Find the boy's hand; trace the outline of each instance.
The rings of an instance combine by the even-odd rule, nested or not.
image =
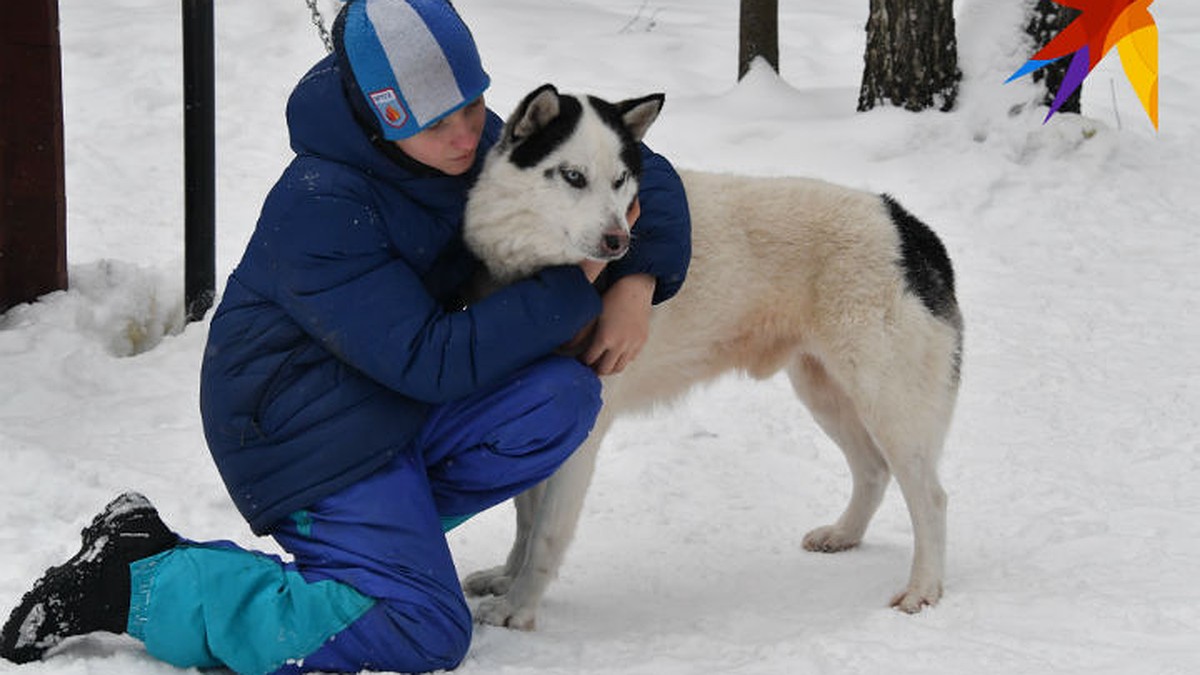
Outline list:
[[[591,328],[590,341],[579,358],[602,376],[619,373],[638,356],[648,337],[652,298],[655,286],[655,279],[647,274],[637,274],[620,278],[604,295],[601,315]]]

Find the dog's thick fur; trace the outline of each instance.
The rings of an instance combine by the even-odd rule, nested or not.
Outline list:
[[[601,441],[614,418],[680,397],[696,384],[735,370],[763,379],[783,369],[821,427],[843,449],[854,479],[850,502],[835,523],[810,531],[802,542],[807,550],[833,552],[857,546],[882,499],[890,476],[896,476],[911,516],[915,546],[909,582],[891,601],[902,611],[915,612],[941,598],[946,540],[946,496],[937,476],[937,463],[955,403],[961,363],[962,328],[949,261],[936,236],[889,198],[803,178],[756,178],[681,171],[693,223],[693,257],[687,281],[676,297],[654,309],[649,342],[623,373],[604,380],[605,406],[590,438],[552,478],[517,499],[517,538],[505,565],[468,576],[463,585],[471,595],[493,595],[475,610],[480,622],[531,630],[540,600],[561,563],[576,526]],[[548,85],[532,93],[513,114],[469,201],[464,237],[496,277],[509,281],[543,265],[617,256],[612,231],[632,197],[629,184],[613,188],[629,167],[620,158],[658,115],[661,95],[614,104],[562,95]],[[537,139],[567,100],[583,105],[569,140]],[[598,194],[586,196],[560,178],[563,168],[587,172]],[[522,166],[511,159],[524,143],[543,143]],[[614,116],[627,122],[628,139],[610,129]]]

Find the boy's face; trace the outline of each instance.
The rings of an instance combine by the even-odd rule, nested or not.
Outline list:
[[[394,142],[399,149],[414,160],[439,170],[448,175],[461,175],[473,166],[486,117],[486,108],[482,96],[412,137]]]

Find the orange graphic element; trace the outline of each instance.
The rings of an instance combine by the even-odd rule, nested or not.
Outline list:
[[[1158,34],[1156,24],[1148,9],[1153,0],[1053,0],[1056,4],[1080,10],[1081,14],[1009,78],[1010,82],[1069,55],[1074,55],[1046,119],[1053,115],[1114,46],[1118,48],[1124,70],[1155,128],[1158,129]]]

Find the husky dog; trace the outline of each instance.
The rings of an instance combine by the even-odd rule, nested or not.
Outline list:
[[[842,448],[854,479],[850,501],[835,523],[809,531],[802,543],[809,551],[838,552],[858,545],[894,474],[910,511],[915,547],[908,585],[891,599],[891,605],[910,614],[937,602],[942,594],[946,530],[946,498],[936,468],[957,396],[964,336],[950,261],[938,237],[891,198],[804,178],[756,178],[681,171],[693,223],[693,257],[687,281],[675,297],[653,310],[649,341],[623,373],[604,379],[604,407],[587,442],[547,481],[517,498],[517,537],[505,565],[468,575],[463,586],[471,595],[493,595],[478,605],[475,617],[485,623],[532,630],[539,602],[560,565],[576,527],[600,443],[615,417],[679,398],[697,384],[734,370],[762,379],[783,369],[820,426]],[[661,108],[664,96],[655,95],[613,104],[595,98],[564,95],[548,84],[529,94],[509,119],[467,203],[465,241],[499,282],[511,281],[545,265],[576,263],[586,258],[610,261],[626,252],[630,234],[624,215],[638,188],[629,157]]]

